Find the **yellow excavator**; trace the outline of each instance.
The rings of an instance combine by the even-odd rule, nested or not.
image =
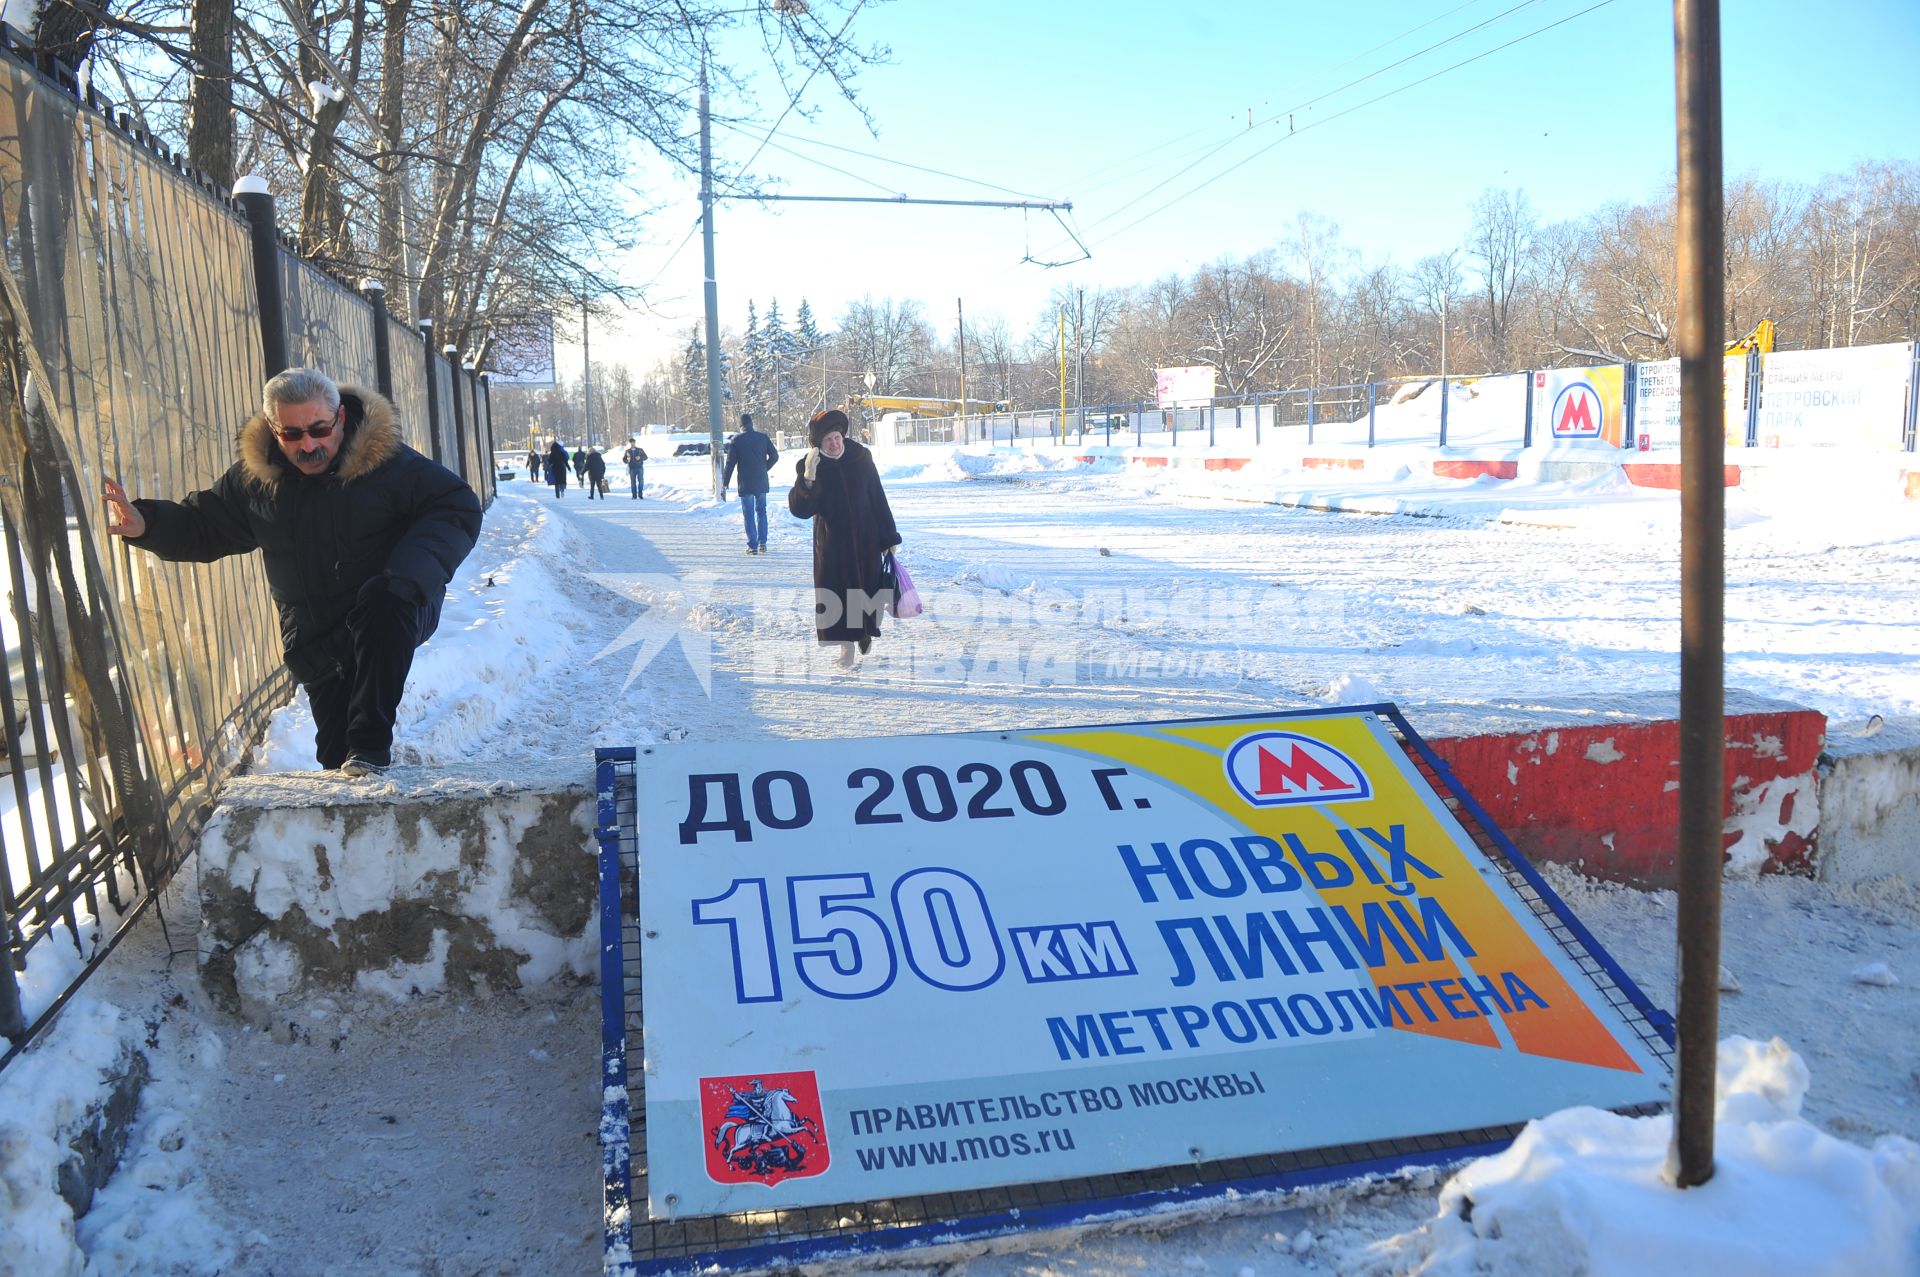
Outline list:
[[[1774,320],[1762,318],[1746,336],[1725,346],[1727,355],[1754,353],[1766,354],[1771,352],[1774,348],[1776,326]]]
[[[988,401],[973,399],[963,401],[952,399],[873,395],[857,395],[850,396],[849,403],[875,415],[893,412],[904,412],[919,416],[938,417],[953,416],[962,413],[986,413],[1007,411],[1007,401]]]

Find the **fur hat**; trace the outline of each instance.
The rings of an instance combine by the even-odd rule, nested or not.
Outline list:
[[[819,447],[827,434],[837,432],[850,439],[850,429],[848,419],[845,413],[837,409],[827,409],[815,414],[810,421],[808,435],[810,444],[814,447]]]

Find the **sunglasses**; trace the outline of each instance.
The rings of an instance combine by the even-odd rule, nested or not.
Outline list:
[[[282,442],[294,443],[306,438],[321,440],[328,438],[335,430],[334,417],[325,422],[302,427],[274,427],[274,433]]]

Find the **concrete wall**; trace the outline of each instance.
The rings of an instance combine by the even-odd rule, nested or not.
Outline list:
[[[520,789],[506,782],[442,777],[426,789],[298,774],[243,777],[229,782],[201,843],[202,979],[216,1003],[265,1023],[271,1004],[286,995],[352,987],[382,989],[398,996],[450,986],[466,992],[591,975],[596,963],[596,862],[592,834],[593,796],[585,785],[551,790]]]

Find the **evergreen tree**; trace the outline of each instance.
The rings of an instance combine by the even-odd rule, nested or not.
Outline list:
[[[767,354],[764,336],[760,327],[754,303],[750,298],[747,305],[747,317],[743,345],[745,371],[742,407],[751,412],[761,412],[769,383],[767,376]]]
[[[706,348],[697,325],[690,329],[688,341],[682,355],[682,379],[680,395],[683,417],[682,430],[705,430],[707,422]]]

